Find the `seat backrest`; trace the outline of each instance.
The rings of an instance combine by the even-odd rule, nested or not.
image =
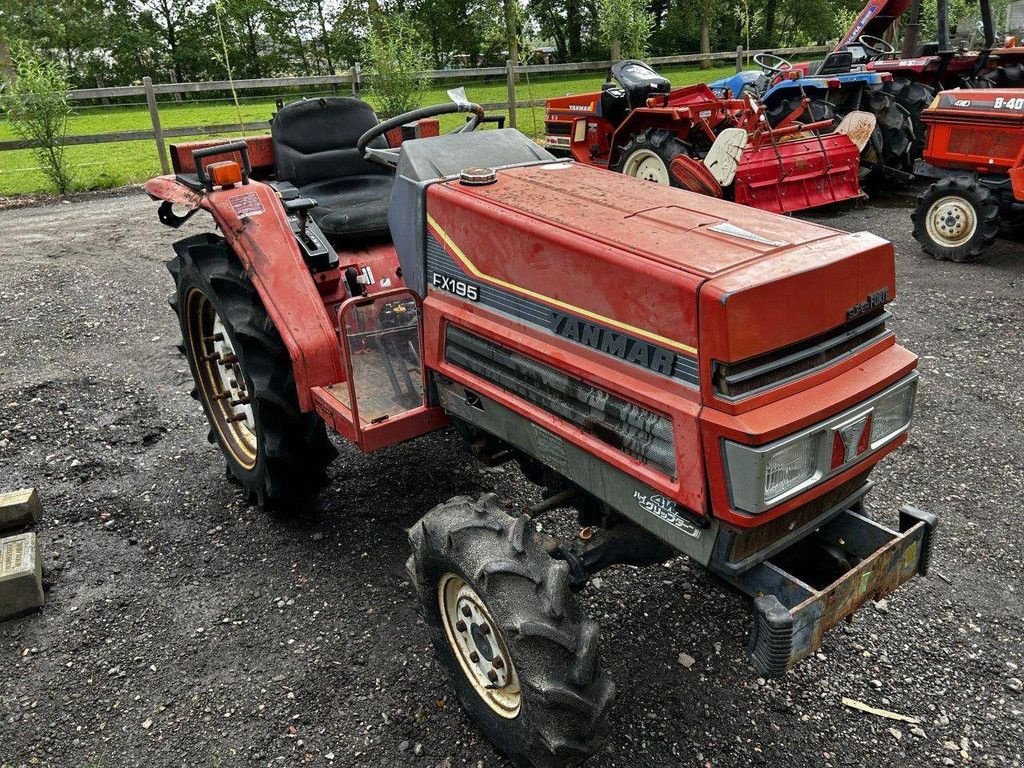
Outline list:
[[[830,53],[827,57],[819,62],[813,62],[807,74],[822,76],[850,73],[852,70],[854,57],[852,52],[848,50],[842,50]],[[813,67],[814,63],[818,66]]]
[[[361,135],[378,123],[377,116],[369,105],[359,99],[344,97],[340,98],[321,98],[292,102],[278,111],[271,122],[271,129],[277,178],[299,187],[324,180],[370,174],[391,174],[391,170],[363,159],[356,148],[356,142]],[[387,147],[386,140],[382,137],[370,146]]]

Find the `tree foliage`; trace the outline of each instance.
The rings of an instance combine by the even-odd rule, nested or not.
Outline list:
[[[648,43],[654,18],[645,0],[597,0],[598,20],[598,28],[602,41],[609,47],[612,59],[627,58],[641,59],[648,54]]]
[[[415,28],[431,69],[501,64],[509,56],[511,30],[521,46],[519,59],[528,60],[532,49],[553,49],[556,61],[606,59],[614,42],[619,44],[621,55],[667,55],[698,51],[731,50],[740,44],[772,48],[821,43],[839,37],[866,0],[218,0],[233,73],[240,78],[325,74],[343,70],[364,57],[371,17],[385,19],[398,12]],[[12,0],[0,3],[0,39],[25,39],[62,64],[75,87],[137,83],[148,74],[156,81],[221,79],[227,76],[211,0]],[[976,3],[972,0],[950,0],[953,41],[980,44]],[[936,0],[923,0],[921,40],[936,38]],[[1004,19],[1008,0],[993,0],[997,23]]]
[[[24,139],[34,142],[33,153],[43,173],[60,194],[65,194],[72,188],[72,171],[65,159],[64,146],[71,109],[67,98],[68,82],[63,64],[54,59],[45,59],[25,45],[15,45],[11,51],[16,75],[12,81],[4,83],[0,96],[0,103],[15,132]]]
[[[364,50],[365,59],[373,71],[370,88],[382,114],[390,117],[413,110],[420,105],[420,97],[426,84],[421,74],[425,67],[425,49],[411,18],[404,12],[396,12],[374,19]]]

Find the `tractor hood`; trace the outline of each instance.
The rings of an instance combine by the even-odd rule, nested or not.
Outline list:
[[[496,308],[563,336],[582,334],[591,326],[623,333],[689,359],[696,383],[710,381],[715,363],[739,361],[774,351],[834,329],[894,295],[893,253],[890,244],[867,233],[852,234],[565,161],[500,170],[494,183],[476,187],[450,181],[431,186],[427,195],[428,233],[427,281],[442,290],[465,290],[443,278],[453,275],[476,289],[481,305],[493,300]]]

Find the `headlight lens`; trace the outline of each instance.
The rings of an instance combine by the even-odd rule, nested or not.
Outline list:
[[[763,446],[751,446],[724,439],[722,445],[732,506],[747,513],[758,514],[804,491],[811,486],[848,469],[894,440],[908,428],[913,410],[917,386],[917,374],[913,373],[888,389],[829,419],[807,428],[801,432]]]
[[[916,391],[917,380],[913,380],[909,385],[896,389],[882,397],[877,403],[874,410],[870,438],[872,445],[905,428],[911,420]]]
[[[764,500],[769,501],[797,487],[815,475],[817,470],[818,436],[809,436],[765,455],[764,464]]]

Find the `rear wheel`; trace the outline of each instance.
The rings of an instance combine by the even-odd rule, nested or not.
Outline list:
[[[802,112],[795,122],[805,124],[827,120],[833,122],[833,128],[837,120],[836,112],[832,104],[820,99],[809,101],[806,109]],[[765,111],[770,125],[777,126],[800,106],[803,97],[794,96],[779,100]]]
[[[687,152],[685,146],[674,134],[666,130],[646,129],[631,137],[621,149],[619,155],[620,159],[615,170],[626,175],[664,185],[680,186],[674,181],[669,169],[672,159]]]
[[[921,156],[925,143],[925,128],[922,118],[923,111],[931,104],[935,96],[935,90],[929,86],[904,78],[895,78],[883,85],[883,90],[893,98],[898,106],[902,107],[906,111],[910,118],[914,134],[911,150],[911,159],[915,160]]]
[[[260,299],[240,263],[221,238],[208,235],[176,245],[177,256],[167,264],[177,286],[169,302],[179,317],[184,351],[196,385],[191,395],[201,402],[211,428],[207,439],[218,444],[225,457],[229,476],[241,484],[251,500],[261,507],[282,510],[310,500],[326,481],[326,467],[337,454],[319,417],[299,411],[291,360]]]
[[[972,178],[944,178],[929,187],[919,198],[917,207],[912,216],[914,224],[913,234],[925,252],[939,260],[952,260],[958,262],[975,261],[995,241],[999,231],[999,206],[991,191]]]
[[[875,188],[887,183],[906,183],[906,178],[902,174],[911,172],[913,165],[912,153],[915,134],[912,120],[907,110],[899,105],[894,97],[885,91],[883,86],[875,86],[865,91],[861,107],[876,117],[876,127],[869,142],[862,155],[867,164],[862,173],[862,182]]]
[[[567,563],[550,557],[532,534],[526,517],[513,518],[498,506],[492,494],[475,501],[461,496],[434,508],[410,530],[409,572],[416,585],[420,612],[430,631],[432,643],[466,711],[493,744],[518,766],[553,768],[580,764],[597,750],[608,731],[607,712],[615,687],[598,663],[599,627],[583,616],[569,588]]]

